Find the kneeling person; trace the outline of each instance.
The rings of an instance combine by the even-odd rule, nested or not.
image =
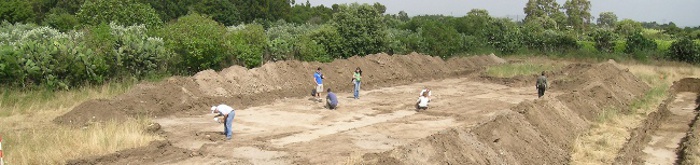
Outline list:
[[[333,93],[332,93],[330,88],[328,88],[327,91],[326,104],[327,102],[326,107],[333,110],[334,109],[336,109],[338,105],[338,101],[337,96]]]
[[[430,101],[429,96],[428,98],[428,93],[423,93],[418,99],[417,103],[416,104],[416,108],[419,110],[427,110],[428,108],[428,104]]]

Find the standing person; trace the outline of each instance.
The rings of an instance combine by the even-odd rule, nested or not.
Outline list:
[[[219,113],[215,116],[215,120],[218,121],[218,116],[224,116],[225,121],[224,124],[224,133],[226,137],[226,140],[231,140],[232,134],[232,122],[235,116],[235,110],[231,107],[227,105],[223,104],[219,104],[221,105],[211,107],[211,112],[214,113]]]
[[[319,67],[314,74],[314,81],[316,85],[316,99],[319,101],[321,101],[320,94],[323,90],[323,81],[324,77],[322,73],[321,72],[321,68]]]
[[[354,85],[354,91],[353,89],[354,95],[354,99],[359,99],[359,92],[361,84],[362,70],[358,67],[357,67],[353,75],[353,81],[352,81]]]
[[[338,105],[338,101],[337,97],[331,90],[331,88],[328,88],[327,91],[326,103],[326,107],[332,110],[336,109]]]
[[[545,73],[544,70],[538,78],[537,77],[536,88],[538,92],[538,98],[541,98],[545,93],[546,88],[548,87],[547,78],[545,77]]]

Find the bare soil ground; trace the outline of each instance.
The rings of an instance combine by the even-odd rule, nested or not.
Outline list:
[[[627,110],[631,102],[648,90],[649,86],[634,76],[627,70],[611,63],[591,64],[572,64],[555,71],[547,71],[551,86],[544,98],[536,99],[534,80],[537,75],[517,76],[513,78],[494,78],[482,74],[483,67],[502,64],[504,60],[494,56],[482,56],[447,60],[421,55],[391,56],[379,54],[334,61],[328,64],[308,63],[295,61],[272,63],[256,69],[248,70],[238,67],[231,67],[220,72],[204,71],[192,77],[173,78],[159,84],[143,84],[126,94],[113,99],[89,101],[63,116],[55,119],[56,123],[78,126],[107,120],[135,117],[151,117],[156,121],[152,128],[167,140],[155,142],[146,147],[122,151],[113,154],[70,161],[69,164],[355,164],[568,164],[573,141],[581,133],[607,109]],[[318,66],[322,67],[327,78],[325,85],[336,90],[340,97],[340,109],[335,111],[322,109],[322,104],[309,99],[309,92],[313,84],[310,74]],[[207,107],[219,103],[226,103],[238,109],[234,121],[234,140],[223,142],[222,126],[212,120]],[[358,65],[364,70],[363,91],[359,100],[350,99],[350,72]],[[429,110],[416,112],[413,107],[422,86],[433,88],[434,99]]]

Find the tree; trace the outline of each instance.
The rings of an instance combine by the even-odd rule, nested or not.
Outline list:
[[[189,7],[191,10],[201,14],[204,14],[209,16],[214,20],[225,25],[225,26],[229,26],[233,25],[240,24],[241,20],[237,9],[235,5],[231,1],[225,0],[201,0],[200,2],[196,3]]]
[[[237,0],[233,2],[238,9],[241,14],[241,18],[243,22],[249,23],[255,21],[256,19],[274,21],[284,18],[289,15],[292,5],[291,0]]]
[[[405,22],[410,20],[410,18],[406,12],[404,11],[400,11],[398,14],[398,19]]]
[[[226,27],[208,17],[195,13],[193,13],[179,18],[174,22],[167,25],[159,31],[159,36],[163,38],[168,49],[179,55],[174,60],[179,60],[175,62],[178,67],[188,73],[193,73],[207,69],[218,69],[222,68],[220,63],[229,58],[230,54],[229,50],[233,50],[232,45],[239,45],[244,42],[241,38],[237,38],[229,39],[227,33]]]
[[[374,7],[370,5],[353,3],[348,5],[341,5],[339,12],[333,14],[333,21],[332,25],[336,28],[343,40],[345,50],[342,55],[344,57],[349,57],[353,55],[364,55],[374,53],[378,53],[384,44],[384,31],[386,28],[382,23],[381,13]]]
[[[595,42],[595,46],[598,51],[605,52],[611,52],[613,51],[614,43],[612,42],[615,38],[614,33],[606,29],[599,29],[594,32],[590,34],[593,39]]]
[[[134,0],[101,0],[97,1],[86,1],[82,6],[77,15],[78,18],[81,23],[89,25],[97,25],[103,23],[115,22],[120,25],[127,25],[144,24],[150,27],[159,26],[163,23],[154,9],[150,5],[139,3]]]
[[[612,28],[615,27],[618,17],[612,12],[601,12],[597,20],[597,24],[602,27],[608,28]]]
[[[700,62],[700,47],[691,40],[687,38],[682,38],[673,42],[670,48],[669,47],[668,57],[673,60],[682,61],[695,64],[696,63]]]
[[[591,13],[590,15],[591,5],[590,1],[586,0],[567,0],[564,5],[564,9],[566,10],[566,14],[568,15],[568,24],[578,30],[582,30],[586,28],[585,26],[590,23]]]
[[[675,23],[671,22],[663,29],[665,31],[662,33],[668,34],[672,36],[677,36],[682,33],[683,30],[681,28],[677,27]]]
[[[16,23],[21,22],[26,23],[33,22],[35,15],[33,11],[31,6],[30,1],[20,0],[4,0],[0,2],[0,20],[5,20],[11,23]]]
[[[554,0],[529,0],[524,8],[524,12],[526,16],[524,21],[527,22],[535,19],[541,17],[548,17],[553,19],[559,24],[563,24],[566,19],[566,15],[560,11],[560,5]]]
[[[629,36],[636,33],[640,33],[641,32],[643,28],[641,24],[641,23],[635,21],[630,19],[624,19],[616,24],[615,28],[615,32],[625,37]]]

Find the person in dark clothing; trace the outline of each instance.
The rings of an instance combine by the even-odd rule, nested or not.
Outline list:
[[[332,110],[336,109],[338,105],[338,101],[337,96],[333,93],[332,93],[330,88],[328,88],[327,91],[326,104],[327,102],[326,107]]]
[[[547,78],[545,77],[545,73],[544,70],[538,78],[537,77],[536,88],[538,92],[538,98],[541,98],[545,93],[546,88],[548,87]]]

